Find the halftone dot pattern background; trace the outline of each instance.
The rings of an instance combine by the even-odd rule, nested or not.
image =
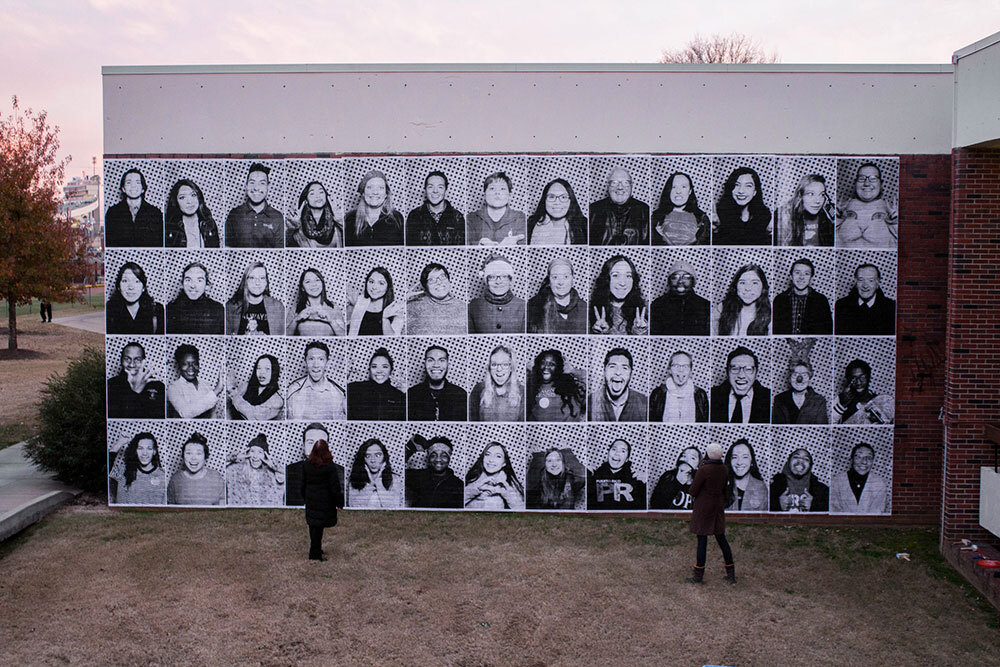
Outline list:
[[[418,435],[426,440],[438,437],[447,438],[452,444],[452,457],[449,463],[449,468],[458,475],[455,467],[454,448],[466,440],[466,425],[462,424],[443,422],[430,422],[410,421],[407,425],[407,441]],[[411,469],[419,469],[426,468],[426,450],[422,451],[415,451],[406,462],[406,468]]]
[[[526,216],[530,215],[532,205],[528,173],[528,158],[520,156],[471,156],[468,161],[469,183],[467,193],[465,214],[484,207],[484,183],[487,176],[499,172],[505,173],[512,182],[512,188],[509,207],[515,210],[524,212]],[[478,244],[479,239],[466,239],[469,246]]]
[[[579,461],[586,467],[587,455],[587,427],[582,424],[528,424],[527,433],[525,465],[525,476],[532,456],[536,453],[543,453],[551,448],[570,449]],[[586,509],[586,493],[585,485],[581,489],[573,509],[579,511]]]
[[[710,219],[714,218],[716,196],[713,158],[704,156],[654,156],[649,159],[650,186],[645,194],[651,215],[658,208],[660,200],[669,177],[676,172],[687,174],[691,179],[698,206]],[[655,230],[650,230],[655,234]]]
[[[812,455],[813,463],[812,473],[824,484],[829,486],[831,477],[832,433],[834,429],[828,427],[772,426],[772,456],[765,480],[770,487],[771,478],[781,473],[792,451],[802,448],[807,450]],[[780,511],[780,508],[771,508],[772,511]]]
[[[506,449],[518,481],[523,489],[525,484],[527,445],[526,427],[522,424],[504,423],[476,423],[467,425],[466,442],[463,446],[456,446],[452,460],[452,470],[464,481],[469,471],[489,444],[499,441]]]
[[[624,168],[632,178],[632,197],[649,205],[651,212],[655,207],[655,201],[650,194],[654,186],[651,180],[650,169],[653,160],[644,157],[624,155],[620,156],[598,156],[589,158],[589,199],[586,204],[590,204],[608,197],[608,182],[611,171],[615,168]],[[589,216],[588,207],[581,198],[581,205],[585,214]],[[579,199],[581,193],[577,193]]]
[[[257,250],[231,249],[226,252],[227,262],[226,282],[225,293],[227,302],[237,294],[244,276],[250,266],[258,262],[263,263],[267,271],[269,294],[280,301],[287,307],[288,301],[285,296],[287,283],[284,273],[284,259],[285,253],[281,250]]]
[[[320,341],[330,349],[330,357],[327,369],[327,377],[342,389],[346,391],[347,377],[347,341],[341,338],[313,338],[295,337],[286,340],[286,355],[284,359],[282,375],[288,379],[284,384],[285,388],[294,381],[307,375],[307,371],[305,363],[305,349],[311,341]]]
[[[591,247],[590,252],[591,279],[588,294],[588,300],[592,303],[595,284],[600,275],[605,263],[616,256],[621,255],[630,259],[639,275],[639,284],[645,304],[649,306],[652,282],[650,278],[650,270],[649,266],[650,256],[649,248],[638,246],[612,246],[610,247]]]
[[[124,456],[126,447],[134,436],[144,432],[152,434],[157,444],[157,449],[163,466],[163,450],[167,439],[166,435],[167,431],[165,422],[158,421],[110,419],[107,422],[107,442],[109,454],[109,478],[122,476],[124,472]],[[162,505],[166,503],[166,485],[164,485]]]
[[[707,424],[685,424],[681,425],[651,424],[649,428],[649,475],[648,494],[652,494],[653,489],[660,478],[666,471],[674,469],[681,451],[688,447],[696,447],[704,458],[705,449],[709,441],[709,428]]]
[[[122,194],[120,189],[122,176],[125,172],[131,169],[138,169],[146,181],[147,187],[144,197],[145,201],[159,209],[161,214],[165,213],[166,199],[173,182],[168,174],[168,167],[171,161],[160,159],[105,159],[104,164],[104,211],[122,200]]]
[[[409,210],[406,206],[407,161],[401,158],[345,158],[343,172],[345,179],[344,191],[345,213],[356,208],[363,199],[359,189],[362,179],[369,171],[376,170],[382,172],[388,180],[387,184],[392,198],[393,207],[398,210],[404,218]],[[397,197],[402,197],[405,203],[401,207],[397,201]]]
[[[892,210],[898,200],[899,184],[899,158],[837,158],[837,180],[836,197],[838,205],[856,196],[855,184],[857,173],[861,165],[870,162],[876,164],[881,171],[882,181],[882,195]]]
[[[868,250],[838,249],[837,256],[837,299],[846,296],[855,285],[855,269],[864,264],[873,264],[879,269],[880,279],[879,286],[887,298],[896,300],[897,274],[897,255],[896,251],[880,250]]]
[[[106,355],[106,369],[108,380],[122,371],[121,354],[125,346],[132,342],[137,342],[145,349],[146,366],[149,370],[151,379],[166,382],[166,364],[168,344],[166,338],[159,336],[113,336],[109,335],[105,337]],[[170,347],[170,352],[172,364],[173,347]]]
[[[133,262],[139,265],[143,270],[147,279],[146,289],[155,302],[163,305],[168,298],[169,291],[164,283],[163,256],[163,250],[128,248],[119,249],[107,248],[105,254],[105,265],[104,269],[106,285],[105,294],[105,303],[109,300],[112,295],[118,288],[118,272],[125,263]]]
[[[357,382],[369,379],[369,363],[374,352],[380,348],[385,348],[389,353],[393,363],[389,381],[393,386],[405,392],[407,388],[406,381],[407,375],[407,357],[406,340],[399,337],[364,336],[347,340],[346,352],[348,382]]]
[[[872,371],[869,384],[869,390],[876,394],[894,394],[896,376],[895,362],[896,342],[894,337],[837,337],[835,343],[835,374],[834,378],[836,394],[842,390],[846,367],[853,359],[859,359],[868,363]]]
[[[196,336],[188,335],[178,336],[167,336],[166,367],[167,379],[165,383],[169,394],[170,384],[179,377],[179,370],[174,358],[175,352],[180,345],[185,344],[193,345],[199,352],[199,369],[198,380],[200,385],[204,384],[214,388],[219,379],[225,384],[226,380],[226,338],[222,336]],[[210,419],[225,419],[225,408],[227,393],[224,389],[220,394],[213,413]],[[203,419],[195,421],[203,422],[207,420]],[[168,400],[168,415],[169,413],[169,398]]]
[[[809,259],[815,267],[812,280],[810,284],[813,289],[826,297],[832,312],[837,292],[837,255],[838,251],[828,248],[787,248],[783,247],[774,249],[773,256],[773,272],[769,275],[770,285],[770,294],[772,302],[777,295],[791,288],[791,270],[793,263],[801,259]]]
[[[772,341],[767,337],[748,337],[742,338],[730,337],[712,338],[712,387],[728,381],[727,356],[736,348],[740,346],[750,349],[757,357],[758,362],[757,381],[766,387],[771,377],[771,370],[772,366],[771,355]]]
[[[273,206],[283,212],[286,218],[298,216],[300,207],[299,200],[304,193],[307,185],[312,182],[320,182],[327,191],[331,206],[338,221],[343,225],[343,218],[350,206],[345,190],[346,186],[343,162],[337,159],[286,160],[287,166],[285,180],[283,205],[279,207],[276,202]],[[349,189],[354,193],[357,183]]]
[[[279,393],[282,398],[287,398],[287,386],[294,377],[290,377],[289,369],[285,365],[288,343],[286,339],[281,337],[241,337],[228,337],[226,341],[227,353],[227,388],[230,395],[244,383],[249,382],[254,372],[257,360],[262,356],[268,354],[274,356],[278,360],[280,368],[278,381]]]
[[[408,438],[407,425],[403,423],[396,423],[352,422],[347,425],[346,439],[348,443],[348,451],[349,455],[345,467],[346,493],[348,505],[354,506],[351,497],[353,489],[350,484],[351,469],[358,451],[367,440],[375,438],[382,442],[389,454],[389,462],[393,473],[397,478],[394,483],[404,484],[405,472],[404,449]],[[401,487],[399,495],[400,503],[398,507],[402,507],[403,492]]]
[[[168,160],[165,169],[165,176],[167,180],[167,195],[176,182],[182,179],[191,180],[202,190],[205,202],[218,229],[221,249],[225,247],[225,220],[229,209],[226,204],[227,199],[226,194],[229,189],[226,180],[226,160],[212,159],[199,159],[197,160]],[[162,211],[166,214],[166,203]]]
[[[345,468],[346,474],[350,472],[350,465],[354,452],[351,448],[351,444],[347,440],[345,423],[336,421],[321,421],[322,426],[327,430],[329,436],[328,445],[334,462]],[[287,444],[288,459],[285,465],[301,460],[305,458],[303,444],[306,429],[313,422],[307,421],[289,421],[284,423],[284,437]]]
[[[771,376],[772,402],[777,394],[790,389],[789,380],[789,363],[793,354],[793,347],[797,348],[809,341],[815,341],[808,355],[813,371],[810,386],[827,400],[827,414],[828,420],[840,388],[834,387],[838,376],[834,364],[834,340],[829,337],[809,338],[787,337],[774,337],[772,341],[772,363],[773,371]]]
[[[770,482],[766,472],[772,469],[773,427],[765,424],[713,424],[709,429],[709,442],[716,442],[722,445],[724,451],[723,458],[735,442],[742,438],[749,442],[757,459],[758,467],[766,484]],[[825,428],[819,427],[825,433],[829,431]]]
[[[289,170],[291,166],[291,161],[278,159],[264,160],[254,160],[229,160],[225,162],[225,180],[227,184],[225,203],[218,216],[220,226],[224,226],[227,217],[231,210],[247,201],[246,192],[246,185],[249,175],[249,167],[257,162],[270,169],[268,176],[268,188],[266,200],[268,204],[279,212],[283,212],[290,196],[289,187]],[[295,192],[296,200],[299,193]]]
[[[675,263],[682,261],[691,264],[695,269],[694,282],[694,293],[712,302],[714,292],[713,249],[706,246],[688,246],[666,247],[656,246],[651,249],[650,254],[649,282],[651,287],[651,291],[648,297],[651,302],[668,291],[671,270]]]
[[[589,192],[590,166],[588,157],[566,156],[536,156],[527,158],[528,166],[528,178],[526,186],[528,191],[528,208],[524,211],[529,218],[538,208],[544,187],[554,179],[560,178],[569,182],[584,217],[589,219],[589,208],[588,203],[591,199]],[[544,210],[544,201],[541,208]]]
[[[586,303],[589,297],[590,287],[592,283],[588,249],[580,246],[564,246],[560,247],[527,247],[527,284],[526,291],[530,298],[536,295],[548,274],[549,263],[557,257],[569,261],[573,267],[573,286],[582,300]]]
[[[764,155],[716,156],[713,163],[714,177],[713,200],[717,203],[722,196],[731,196],[723,193],[725,183],[733,171],[742,167],[749,167],[757,173],[761,181],[762,196],[764,204],[770,209],[773,216],[777,201],[778,185],[778,157]],[[712,220],[718,219],[716,214]]]
[[[297,305],[299,284],[303,272],[307,269],[315,269],[322,274],[326,287],[327,299],[343,312],[346,306],[345,290],[346,260],[351,254],[339,251],[319,250],[303,250],[284,252],[285,268],[285,281],[279,294],[272,286],[272,295],[282,300],[287,309],[295,309]]]
[[[774,297],[773,278],[773,257],[772,250],[767,248],[717,247],[712,249],[714,254],[713,265],[715,277],[714,282],[714,292],[711,300],[713,305],[722,304],[730,285],[741,268],[749,264],[755,264],[762,268],[767,278],[770,299]]]
[[[265,436],[268,447],[268,454],[277,471],[283,475],[286,464],[298,460],[298,455],[301,451],[301,444],[293,441],[286,437],[286,430],[281,422],[228,422],[227,427],[227,439],[229,447],[227,462],[234,462],[237,457],[245,453],[251,440],[261,434]],[[282,506],[285,489],[281,483],[282,501],[273,505],[260,505],[263,506]],[[230,499],[227,479],[227,503],[231,506],[237,505]]]
[[[592,423],[587,426],[587,456],[584,462],[589,471],[593,471],[607,460],[608,449],[614,440],[623,439],[630,444],[630,460],[634,477],[648,484],[648,466],[650,450],[648,436],[648,428],[646,424],[638,423],[634,424],[618,423]]]
[[[526,341],[524,336],[477,336],[466,339],[466,351],[468,362],[467,381],[469,391],[478,383],[488,381],[490,358],[493,351],[499,346],[503,346],[510,350],[512,356],[511,363],[511,373],[512,381],[516,381],[520,385],[523,393],[525,373],[527,363],[525,349]]]
[[[468,211],[467,202],[469,186],[468,161],[466,157],[435,157],[412,157],[406,159],[406,189],[395,203],[405,219],[413,209],[422,205],[425,201],[424,184],[427,177],[431,172],[439,171],[445,174],[447,181],[447,189],[445,197],[463,216]]]
[[[564,361],[564,372],[574,372],[586,386],[588,369],[588,339],[584,336],[533,336],[526,339],[525,344],[525,358],[526,374],[530,376],[537,357],[544,350],[556,349],[561,353]]]
[[[364,295],[366,280],[370,271],[377,267],[386,268],[392,279],[392,285],[395,301],[404,306],[403,312],[399,316],[405,319],[405,297],[409,288],[406,269],[406,257],[403,248],[363,248],[344,251],[347,271],[346,295],[348,304],[352,304]]]
[[[831,478],[846,471],[851,467],[850,454],[854,446],[860,443],[866,443],[873,447],[875,453],[875,457],[870,474],[878,475],[886,482],[889,507],[887,513],[891,513],[892,492],[893,448],[893,429],[890,425],[876,427],[848,427],[833,429],[833,447],[831,463]]]
[[[835,204],[837,189],[837,159],[830,157],[814,157],[786,156],[776,158],[776,208],[789,207],[802,178],[808,175],[818,174],[826,180],[826,191],[831,203]]]
[[[467,267],[469,278],[469,300],[483,295],[487,289],[482,273],[486,259],[498,255],[504,257],[513,267],[514,277],[511,288],[515,296],[527,300],[529,297],[527,280],[528,272],[528,256],[524,247],[494,247],[490,248],[474,248],[467,252]]]
[[[463,388],[468,392],[474,382],[470,381],[470,365],[472,361],[467,352],[467,339],[463,337],[410,337],[406,339],[407,350],[407,364],[406,385],[404,391],[424,381],[426,376],[425,362],[424,360],[427,349],[434,345],[445,348],[448,352],[448,368],[446,376],[446,380]]]
[[[224,305],[231,294],[226,293],[228,288],[226,256],[229,251],[222,252],[210,250],[192,250],[172,249],[165,252],[163,263],[164,275],[161,283],[166,303],[172,301],[181,293],[184,267],[196,262],[202,264],[208,269],[208,282],[205,293],[210,298]],[[170,330],[170,323],[167,321],[167,334]]]
[[[590,368],[588,393],[595,397],[600,396],[604,389],[605,378],[604,373],[605,356],[611,350],[617,348],[624,348],[632,354],[632,371],[629,388],[644,394],[648,397],[650,389],[649,371],[650,367],[648,339],[643,338],[619,336],[611,337],[590,337]]]
[[[414,296],[423,292],[423,288],[420,282],[420,277],[423,270],[428,264],[435,263],[445,266],[448,272],[453,293],[462,301],[469,302],[469,273],[467,263],[468,254],[465,250],[458,248],[433,248],[415,247],[406,249],[405,256],[407,269],[405,283],[409,287],[406,295],[397,295],[401,297]]]
[[[166,422],[166,445],[162,447],[160,453],[161,461],[168,478],[179,470],[182,466],[182,447],[189,439],[193,433],[199,433],[206,438],[209,450],[209,456],[206,462],[207,467],[217,472],[224,477],[229,454],[229,448],[227,440],[227,422],[215,420],[186,420]]]
[[[708,393],[712,385],[712,362],[711,343],[710,339],[703,337],[654,337],[649,340],[651,365],[648,385],[651,393],[654,388],[664,384],[669,374],[669,366],[672,355],[677,352],[685,352],[691,357],[692,365],[692,380],[695,385]],[[662,416],[649,414],[650,421],[658,421]]]

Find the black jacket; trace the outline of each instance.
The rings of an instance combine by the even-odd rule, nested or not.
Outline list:
[[[453,472],[450,468],[437,480],[428,468],[420,469],[407,469],[405,481],[407,506],[418,508],[432,508],[461,509],[464,505],[464,484]]]
[[[621,245],[648,245],[650,238],[650,210],[648,204],[631,197],[622,205],[627,213],[627,227],[620,229],[609,229],[612,211],[617,205],[613,203],[609,196],[590,204],[590,244],[596,246]]]
[[[792,307],[791,302],[794,288],[789,288],[776,296],[773,303],[772,318],[772,330],[774,334],[788,334],[817,335],[831,334],[833,330],[833,323],[829,303],[824,295],[811,288],[806,296],[806,302],[800,332],[792,332]]]
[[[149,381],[141,393],[134,392],[129,384],[125,373],[120,373],[107,381],[107,394],[108,414],[109,418],[130,418],[163,419],[165,412],[165,385],[159,381]]]
[[[693,335],[708,336],[710,332],[710,305],[709,301],[692,292],[682,297],[669,292],[657,298],[651,304],[651,335]]]
[[[124,299],[111,298],[106,305],[106,326],[108,334],[122,334],[135,335],[164,334],[164,310],[162,305],[152,301],[141,302],[134,318],[128,312]]]
[[[662,416],[665,405],[666,396],[667,392],[665,384],[661,384],[654,389],[650,396],[650,401],[649,420],[655,422],[659,421]],[[709,405],[707,393],[699,387],[694,387],[695,416],[696,422],[708,422],[709,414]]]
[[[711,393],[710,411],[711,421],[715,423],[729,423],[729,407],[728,403],[731,387],[728,380],[712,388]],[[753,395],[748,423],[770,423],[770,390],[755,380],[753,387]]]
[[[331,463],[317,467],[305,460],[302,470],[303,473],[299,485],[299,490],[304,500],[306,521],[309,526],[331,527],[337,525],[337,507],[344,507],[344,495],[336,465]]]
[[[164,247],[164,233],[163,214],[158,208],[150,204],[143,199],[138,210],[134,222],[129,211],[127,201],[123,200],[108,208],[105,218],[105,247]]]
[[[347,415],[347,420],[400,421],[405,421],[406,405],[405,393],[393,387],[388,380],[381,384],[375,382],[371,380],[349,383],[347,397],[348,404]]]
[[[408,418],[412,421],[467,421],[467,392],[459,386],[446,381],[438,396],[438,400],[436,404],[432,392],[426,380],[408,389],[407,393],[408,411]]]
[[[187,244],[187,239],[186,234],[182,220],[179,219],[173,222],[168,221],[165,226],[165,243],[166,247],[175,247],[184,248]],[[204,247],[209,248],[220,248],[220,239],[218,229],[216,223],[211,219],[204,220],[199,218],[199,222],[200,234],[202,238]]]
[[[445,200],[439,222],[435,222],[427,206],[426,202],[410,211],[406,220],[405,226],[406,246],[437,246],[466,245],[465,221],[463,216],[449,201]]]
[[[365,224],[359,233],[355,231],[357,211],[353,210],[346,215],[345,222],[346,247],[371,246],[403,246],[403,221],[402,214],[394,210],[391,215],[383,212],[373,226]]]
[[[631,461],[627,462],[623,467],[616,472],[611,471],[610,464],[606,461],[593,471],[587,471],[587,507],[591,510],[646,510],[646,485],[632,474]]]
[[[305,504],[301,486],[305,466],[310,465],[307,460],[303,459],[286,465],[285,470],[285,486],[286,492],[285,505],[290,506],[301,506]],[[346,488],[344,468],[338,464],[332,463],[337,473],[339,483],[341,489]]]
[[[835,307],[835,332],[839,335],[893,335],[895,331],[896,309],[896,302],[886,297],[880,288],[876,290],[873,306],[858,305],[859,295],[855,286],[846,297],[837,300]]]
[[[191,301],[182,290],[175,299],[166,306],[166,314],[168,321],[166,330],[168,334],[217,334],[221,335],[225,333],[225,309],[223,305],[204,294],[196,300]]]
[[[827,512],[829,508],[829,487],[818,480],[815,475],[811,475],[808,487],[809,493],[813,498],[809,508],[809,512]],[[781,512],[780,496],[787,490],[787,478],[780,472],[772,477],[770,488],[770,510],[774,512]]]

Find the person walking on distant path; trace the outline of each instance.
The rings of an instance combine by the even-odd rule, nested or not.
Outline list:
[[[40,303],[40,313],[42,322],[52,322],[52,303],[46,300],[42,300]]]
[[[699,468],[690,487],[690,494],[694,499],[693,510],[689,525],[691,532],[697,535],[697,557],[692,576],[687,578],[686,583],[703,584],[708,535],[714,535],[722,551],[726,570],[725,581],[731,584],[736,584],[733,554],[725,535],[725,509],[732,501],[732,486],[727,467],[722,463],[723,453],[722,445],[716,443],[710,443],[707,448],[708,457]]]

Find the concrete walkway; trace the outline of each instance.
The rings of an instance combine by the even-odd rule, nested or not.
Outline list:
[[[53,319],[54,324],[80,329],[96,333],[105,334],[105,314],[103,310],[97,312]]]
[[[40,470],[24,456],[24,442],[16,445],[0,450],[0,541],[5,540],[41,519],[58,507],[79,495],[80,491],[55,480],[47,473]]]

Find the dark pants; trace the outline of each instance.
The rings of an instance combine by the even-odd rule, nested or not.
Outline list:
[[[40,313],[42,322],[52,322],[52,308],[51,304],[43,301],[40,305]]]
[[[309,525],[310,542],[309,559],[317,559],[321,557],[322,553],[322,542],[324,527],[322,526],[313,526]]]
[[[722,552],[725,564],[729,565],[733,564],[733,556],[731,548],[725,534],[714,535]],[[697,558],[696,563],[698,567],[704,567],[706,562],[708,536],[697,535]]]

